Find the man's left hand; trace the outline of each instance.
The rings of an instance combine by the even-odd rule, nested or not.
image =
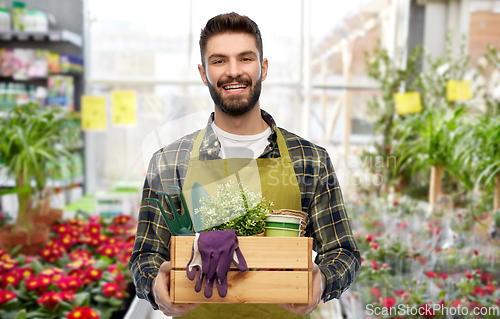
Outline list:
[[[312,313],[317,307],[321,300],[322,295],[326,285],[326,278],[319,268],[315,263],[313,268],[312,289],[312,302],[308,304],[277,304],[287,310],[293,313],[303,315]]]

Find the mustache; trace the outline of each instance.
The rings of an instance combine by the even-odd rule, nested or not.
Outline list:
[[[217,87],[219,87],[219,88],[226,84],[228,84],[234,82],[244,83],[251,87],[252,83],[251,79],[241,76],[239,76],[235,78],[230,77],[227,79],[223,80],[219,80],[217,83]]]

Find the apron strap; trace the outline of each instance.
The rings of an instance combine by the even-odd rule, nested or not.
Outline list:
[[[195,158],[199,157],[199,149],[204,138],[206,132],[206,128],[200,130],[196,139],[194,143],[191,155],[191,158]]]

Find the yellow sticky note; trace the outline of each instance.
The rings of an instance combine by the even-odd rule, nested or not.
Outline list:
[[[81,96],[82,130],[106,130],[106,101],[105,97],[89,96]]]
[[[449,80],[447,83],[447,100],[451,102],[458,101],[463,101],[472,99],[473,95],[472,97],[471,82],[469,81],[461,81]]]
[[[116,125],[129,125],[136,124],[136,91],[112,91],[112,123]]]
[[[399,115],[415,113],[419,113],[423,111],[422,110],[421,97],[419,92],[408,92],[404,93],[397,93],[394,95],[396,106],[396,110]]]

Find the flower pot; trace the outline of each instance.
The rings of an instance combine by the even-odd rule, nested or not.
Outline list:
[[[0,228],[0,246],[4,249],[14,248],[15,247],[21,245],[22,247],[19,253],[27,255],[32,255],[37,254],[40,249],[43,248],[44,244],[48,241],[50,229],[49,228],[41,229],[34,229],[30,232],[24,229],[13,230],[11,225],[4,227]]]
[[[48,212],[48,214],[42,215],[35,215],[34,220],[35,224],[41,226],[41,228],[47,227],[51,228],[50,227],[54,225],[60,220],[62,220],[63,216],[63,210],[59,209],[50,208]]]
[[[282,228],[272,227],[266,227],[265,230],[265,236],[268,237],[299,237],[301,232],[300,229],[295,230],[293,229]]]

